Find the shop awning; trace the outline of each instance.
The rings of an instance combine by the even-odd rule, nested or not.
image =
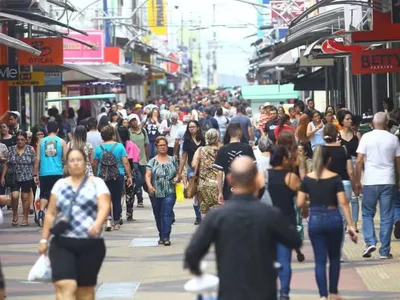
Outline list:
[[[299,49],[297,48],[295,49],[289,50],[289,51],[279,56],[274,58],[274,59],[262,62],[258,67],[261,69],[261,68],[265,69],[269,69],[277,67],[281,67],[290,66],[295,64],[299,58]]]
[[[286,84],[284,85],[256,85],[242,86],[241,91],[243,99],[250,100],[276,101],[283,101],[289,99],[296,99],[300,96],[299,92],[294,90],[294,84]]]
[[[125,68],[112,63],[101,63],[97,64],[84,64],[84,66],[89,66],[87,67],[93,68],[99,71],[112,74],[123,74],[123,75],[134,72],[131,69]]]
[[[38,56],[41,54],[41,51],[34,48],[26,43],[22,41],[11,37],[5,34],[1,33],[0,34],[0,44],[3,44],[9,47],[28,52]]]
[[[48,98],[44,100],[47,102],[54,102],[63,101],[82,100],[97,100],[108,99],[112,99],[116,98],[116,94],[100,94],[96,95],[92,95],[76,96],[70,97],[52,98]]]
[[[56,34],[63,35],[64,33],[56,29],[56,28],[43,23],[32,20],[26,18],[11,14],[0,12],[0,17],[28,24],[47,30],[51,32],[58,33]]]
[[[165,73],[165,70],[164,69],[160,67],[147,62],[139,61],[135,63],[137,63],[137,64],[146,66],[147,67],[151,68],[151,71],[154,72],[159,73],[157,72],[164,73]]]
[[[174,63],[178,65],[180,65],[179,61],[173,59],[169,57],[165,56],[161,54],[157,54],[159,55],[155,58],[158,60],[161,60],[162,61]]]
[[[106,72],[101,71],[98,67],[94,66],[85,65],[69,63],[63,63],[63,67],[70,70],[63,71],[63,82],[86,82],[95,81],[108,82],[121,81],[121,78]]]
[[[326,86],[326,68],[321,68],[311,73],[309,73],[301,77],[296,78],[291,80],[294,85],[294,89],[297,91],[326,91],[326,87],[328,87],[328,90],[332,90],[336,84],[336,76],[332,76],[328,82],[328,86]]]
[[[146,71],[141,68],[141,66],[135,63],[131,63],[133,64],[126,64],[122,65],[123,68],[131,70],[131,72],[139,75],[144,77],[146,75]]]

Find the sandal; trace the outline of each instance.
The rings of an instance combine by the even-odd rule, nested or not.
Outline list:
[[[12,220],[12,226],[14,226],[14,227],[19,225],[18,220],[19,219],[15,220]]]
[[[111,221],[109,219],[106,224],[106,226],[105,231],[110,232],[112,229]]]
[[[45,212],[42,210],[40,210],[38,214],[38,221],[37,219],[38,223],[37,221],[39,227],[43,227],[44,223],[45,216]]]
[[[29,226],[29,225],[28,221],[24,222],[25,221],[21,222],[20,226],[25,227]]]
[[[120,224],[116,224],[113,226],[113,230],[119,230],[120,228]]]

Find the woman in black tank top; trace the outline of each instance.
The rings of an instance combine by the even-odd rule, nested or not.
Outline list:
[[[278,146],[271,158],[270,163],[272,169],[268,169],[268,188],[273,205],[279,208],[283,216],[287,217],[294,226],[296,226],[296,213],[294,205],[294,198],[300,187],[300,179],[296,174],[290,171],[290,162],[288,150],[283,146]],[[289,299],[290,285],[292,271],[291,268],[291,249],[281,244],[277,244],[277,261],[281,264],[281,268],[278,273],[280,282],[280,299]]]

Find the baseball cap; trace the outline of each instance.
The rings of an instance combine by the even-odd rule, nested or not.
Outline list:
[[[130,114],[127,118],[128,122],[130,122],[134,119],[135,119],[140,123],[139,117],[135,114]]]
[[[8,115],[9,113],[9,115],[13,115],[17,116],[18,120],[20,117],[20,113],[17,111],[9,111]]]
[[[270,102],[265,102],[263,107],[265,107],[272,106]]]
[[[125,105],[121,102],[119,102],[118,101],[117,106],[123,106]]]
[[[135,108],[142,108],[142,105],[141,104],[137,104],[136,103]]]

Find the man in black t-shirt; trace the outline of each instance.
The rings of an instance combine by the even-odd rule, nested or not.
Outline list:
[[[219,170],[217,177],[219,195],[218,200],[220,204],[229,199],[232,193],[231,186],[227,183],[226,177],[230,170],[231,163],[236,157],[243,156],[248,156],[255,160],[255,156],[252,147],[248,144],[240,142],[241,138],[243,137],[243,133],[241,127],[239,123],[232,123],[229,127],[228,132],[230,139],[230,143],[225,145],[219,149],[215,160],[214,167]],[[224,182],[222,179],[225,177]]]
[[[270,110],[270,120],[265,124],[264,128],[264,132],[263,136],[265,136],[267,135],[270,140],[275,144],[276,144],[276,140],[274,132],[274,129],[278,126],[277,109],[276,107],[272,107]]]

